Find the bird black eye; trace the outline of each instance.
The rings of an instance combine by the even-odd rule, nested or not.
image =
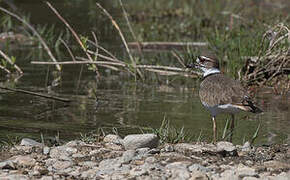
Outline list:
[[[201,61],[199,62],[204,62],[205,60],[202,56],[198,56],[198,59]]]

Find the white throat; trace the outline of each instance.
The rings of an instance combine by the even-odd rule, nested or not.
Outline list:
[[[207,68],[202,68],[202,70],[204,73],[203,72],[203,77],[205,77],[211,74],[220,73],[220,70],[216,68],[206,69]]]

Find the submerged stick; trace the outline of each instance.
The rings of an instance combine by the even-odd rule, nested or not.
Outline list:
[[[69,103],[71,100],[63,98],[61,98],[45,94],[42,94],[29,91],[20,89],[17,89],[5,87],[0,86],[0,89],[7,90],[15,92],[17,92],[31,95],[45,98],[50,99],[51,99],[67,103]]]

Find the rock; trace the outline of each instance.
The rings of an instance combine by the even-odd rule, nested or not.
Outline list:
[[[264,161],[264,166],[267,168],[274,170],[285,169],[290,169],[290,164],[287,164],[279,161],[273,160],[265,162]]]
[[[147,157],[145,160],[146,163],[151,163],[151,164],[156,162],[156,158],[154,157]]]
[[[290,178],[290,170],[286,173],[287,172],[283,172],[278,175],[274,178],[272,179],[275,180],[273,179],[278,180],[289,180]]]
[[[220,142],[218,142],[217,145],[217,152],[223,156],[225,157],[226,156],[236,156],[238,155],[236,147],[231,143],[230,142],[222,141]]]
[[[207,168],[199,164],[192,164],[192,165],[188,167],[188,168],[190,172],[194,172],[199,171],[204,173],[209,172],[211,171]]]
[[[0,175],[0,179],[3,180],[28,180],[31,179],[26,176],[21,174],[11,174],[9,175]]]
[[[57,160],[52,166],[54,169],[59,170],[63,170],[72,166],[74,164],[70,161],[61,161]]]
[[[216,146],[212,144],[201,144],[203,143],[197,144],[181,143],[174,145],[174,150],[177,152],[185,154],[191,153],[190,154],[198,153],[209,152],[216,152]]]
[[[233,170],[227,169],[229,170],[226,170],[220,174],[220,178],[217,179],[224,180],[239,180],[239,178],[236,174],[234,170]]]
[[[14,165],[13,161],[9,160],[1,162],[0,163],[0,169],[15,169],[15,165]]]
[[[34,140],[27,138],[23,138],[21,141],[20,145],[23,146],[42,146],[44,145]]]
[[[30,167],[35,165],[36,162],[37,161],[28,155],[26,156],[18,155],[20,156],[15,156],[11,158],[15,160],[12,160],[19,166],[26,167]]]
[[[165,168],[168,169],[187,169],[187,166],[191,163],[188,161],[182,161],[180,162],[174,162],[166,165]]]
[[[246,167],[242,165],[243,166],[238,166],[238,168],[236,170],[236,176],[237,174],[239,178],[242,179],[246,177],[254,177],[259,178],[259,176],[255,171],[255,169],[248,167]]]
[[[48,155],[50,151],[50,148],[46,146],[43,148],[43,153],[44,155]]]
[[[166,144],[162,149],[161,151],[164,152],[173,152],[174,150],[174,146],[170,144]]]
[[[171,169],[171,174],[172,174],[170,179],[176,180],[175,179],[181,180],[185,180],[190,178],[190,173],[186,170],[188,169],[184,169],[180,168],[182,169]]]
[[[130,175],[134,177],[137,176],[147,175],[148,173],[148,171],[144,169],[139,167],[134,167],[136,168],[131,169],[129,173]]]
[[[75,141],[71,141],[65,144],[66,147],[81,147],[86,145],[86,143],[82,141],[78,140],[73,140]]]
[[[121,163],[128,163],[134,158],[135,154],[135,150],[128,150],[124,152],[120,160]]]
[[[119,159],[115,158],[117,159],[106,159],[100,162],[99,164],[99,168],[100,170],[105,169],[105,170],[108,169],[115,169],[121,167],[121,163],[120,163]]]
[[[48,174],[49,170],[48,172],[47,168],[42,166],[37,165],[33,167],[33,172],[34,170],[33,175],[44,175]]]
[[[120,151],[123,150],[123,147],[120,145],[113,143],[105,143],[105,145],[104,146],[108,149],[116,151]]]
[[[81,173],[81,178],[86,179],[97,179],[95,178],[98,170],[96,169],[90,169]]]
[[[136,148],[136,153],[139,155],[144,155],[148,153],[150,149],[148,148],[138,148],[137,150]]]
[[[208,176],[204,173],[203,172],[194,170],[193,172],[192,170],[191,176],[189,180],[209,180]]]
[[[53,180],[53,177],[51,176],[41,176],[43,177],[39,180]]]
[[[129,135],[124,138],[123,143],[124,146],[126,150],[132,149],[143,148],[147,148],[145,147],[152,148],[156,148],[158,146],[159,142],[159,138],[154,134],[132,134],[134,135]]]
[[[251,150],[251,145],[249,141],[247,141],[247,143],[246,141],[242,147],[242,151],[246,151],[246,152]]]
[[[123,140],[120,136],[112,134],[109,134],[105,136],[103,140],[103,142],[108,143],[112,143],[122,145],[123,144]]]
[[[258,178],[254,177],[245,177],[241,180],[258,180]]]
[[[12,151],[19,151],[17,152],[21,151],[24,152],[28,154],[33,152],[34,148],[34,146],[25,146],[18,145],[14,146],[11,150]]]
[[[59,147],[56,147],[50,150],[50,155],[53,159],[54,158],[62,160],[69,160],[67,161],[71,160],[71,155],[77,152],[77,149],[73,147],[61,146],[57,146]]]
[[[92,168],[97,166],[97,163],[93,161],[85,161],[83,162],[78,163],[80,164],[78,165],[83,166],[87,167]]]

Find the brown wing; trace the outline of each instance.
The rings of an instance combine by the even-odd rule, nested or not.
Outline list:
[[[201,84],[199,93],[201,101],[206,101],[209,106],[228,104],[232,104],[243,105],[244,100],[245,102],[245,97],[249,97],[246,91],[245,90],[238,81],[232,79],[221,74],[216,74],[209,76],[204,79]]]
[[[234,80],[221,74],[216,74],[209,76],[204,79],[201,84],[199,94],[201,101],[206,102],[208,106],[222,105],[227,104],[231,104],[242,110],[257,113],[263,112],[262,110],[253,103],[250,97],[246,91],[242,86],[239,81]]]

